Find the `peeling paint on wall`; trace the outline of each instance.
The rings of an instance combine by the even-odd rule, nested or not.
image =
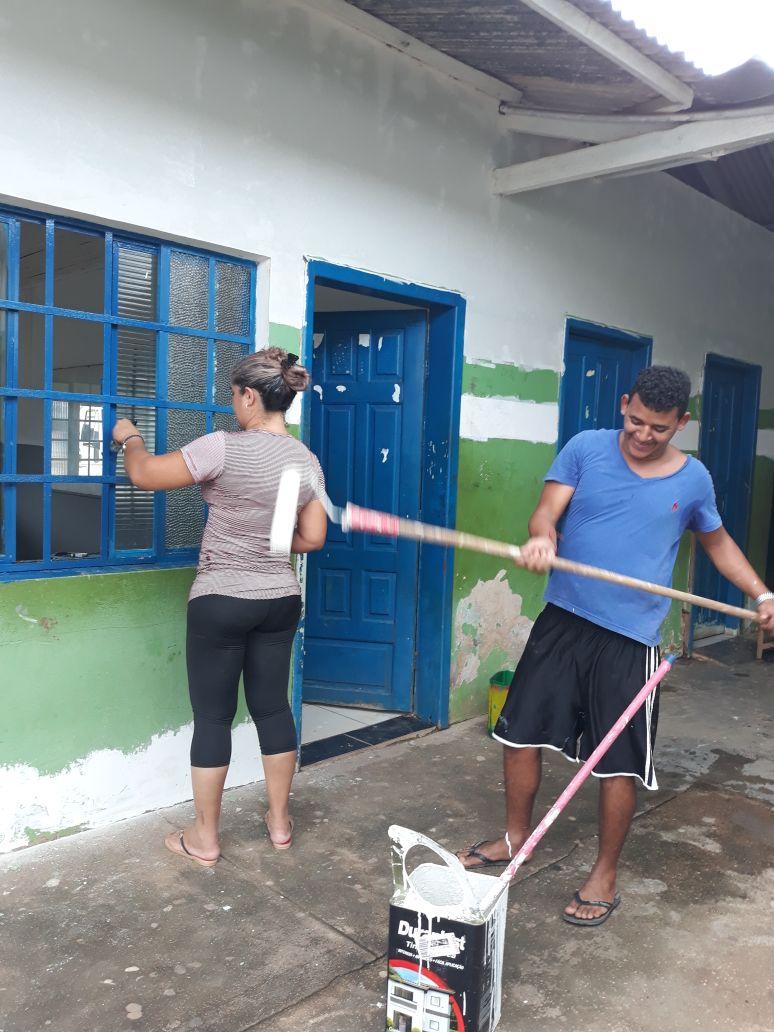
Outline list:
[[[476,680],[482,665],[496,652],[507,655],[514,664],[521,655],[533,624],[522,612],[522,597],[510,588],[504,568],[491,580],[478,582],[467,597],[459,602],[456,610],[454,640],[455,654],[452,675],[452,689],[458,689]]]

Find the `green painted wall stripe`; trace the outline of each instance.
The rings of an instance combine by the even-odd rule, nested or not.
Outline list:
[[[774,429],[774,408],[769,409],[761,409],[759,415],[759,421],[758,423],[759,429]]]
[[[269,323],[269,345],[278,347],[298,353],[300,351],[301,339],[301,331],[299,328],[285,324],[275,323]]]
[[[192,720],[185,665],[186,608],[188,591],[195,572],[191,568],[22,581],[1,586],[0,595],[0,653],[4,676],[3,720],[0,726],[0,765],[27,764],[48,775],[99,749],[117,749],[127,754],[148,744],[154,735],[182,728]],[[242,704],[235,723],[247,718]]]
[[[463,371],[463,392],[481,397],[511,397],[539,402],[557,402],[559,395],[559,374],[549,369],[529,370],[508,364],[499,364],[492,367],[466,362]]]

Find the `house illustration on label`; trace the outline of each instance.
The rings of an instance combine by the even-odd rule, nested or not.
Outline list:
[[[387,1005],[387,1029],[397,1032],[461,1032],[453,1012],[451,991],[439,986],[425,974],[390,963]]]

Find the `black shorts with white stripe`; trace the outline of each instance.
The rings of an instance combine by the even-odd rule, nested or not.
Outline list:
[[[494,738],[509,747],[545,747],[561,752],[574,763],[586,760],[660,663],[660,651],[588,621],[549,603],[535,622],[494,732]],[[650,790],[658,788],[652,760],[658,713],[658,688],[599,762],[593,773],[598,777],[635,776]]]

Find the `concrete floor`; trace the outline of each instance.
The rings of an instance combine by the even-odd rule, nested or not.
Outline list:
[[[0,861],[0,1032],[112,1032],[123,1029],[300,1032],[307,1029],[384,1030],[386,908],[391,891],[387,826],[394,821],[415,827],[453,848],[498,829],[501,815],[500,748],[488,740],[478,719],[426,737],[361,752],[305,771],[295,782],[296,843],[288,854],[271,851],[261,827],[262,788],[241,788],[227,794],[223,825],[224,860],[208,871],[178,860],[159,847],[163,834],[190,818],[190,804],[9,855]],[[644,793],[621,870],[622,907],[602,929],[573,929],[558,917],[594,857],[594,783],[570,805],[510,892],[500,1032],[599,1032],[679,1032],[696,1029],[774,1031],[774,747],[774,664],[753,662],[750,642],[729,642],[703,650],[704,659],[677,664],[662,697],[658,793]],[[539,804],[541,813],[575,769],[551,754]]]

